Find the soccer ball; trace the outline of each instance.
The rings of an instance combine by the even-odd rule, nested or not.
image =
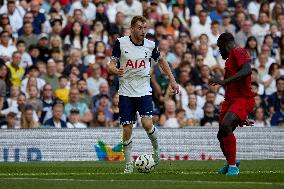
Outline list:
[[[137,157],[137,158],[135,162],[135,167],[137,168],[138,172],[143,173],[150,173],[153,169],[154,171],[155,165],[155,163],[153,158],[152,155],[148,154],[144,154]]]

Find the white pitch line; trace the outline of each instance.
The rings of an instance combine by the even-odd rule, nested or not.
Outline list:
[[[0,178],[0,180],[29,180],[48,181],[59,181],[78,182],[157,182],[164,183],[162,182],[171,183],[194,183],[205,184],[203,183],[210,184],[248,184],[267,185],[279,185],[284,186],[284,183],[282,182],[278,182],[274,183],[270,182],[247,182],[239,181],[241,182],[227,181],[205,181],[199,180],[195,181],[183,180],[113,180],[115,179],[107,180],[101,180],[75,179],[57,179],[41,178],[37,178],[31,177],[33,178]]]
[[[40,172],[36,173],[0,173],[0,176],[58,176],[71,175],[75,176],[78,175],[78,176],[83,175],[124,175],[124,173],[120,172],[122,173],[116,172],[118,173],[113,173],[93,172],[87,172],[83,173],[73,172],[63,172],[47,173]],[[163,171],[159,172],[153,172],[153,174],[164,174],[183,175],[202,175],[206,174],[206,175],[210,174],[212,175],[217,174],[217,172],[211,171],[200,171],[182,172],[184,171],[178,172],[170,172],[172,171],[166,172],[161,172]],[[241,175],[252,174],[284,174],[284,171],[279,171],[281,170],[277,171],[241,171]],[[141,175],[141,173],[131,173],[134,174]]]

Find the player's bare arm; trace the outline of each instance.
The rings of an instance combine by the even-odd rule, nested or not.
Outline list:
[[[222,80],[218,78],[215,76],[214,76],[210,79],[209,84],[210,85],[214,86],[218,84],[223,86],[229,83],[237,81],[246,77],[246,76],[251,74],[251,67],[249,62],[248,62],[244,64],[243,63],[241,70],[238,71],[235,75],[224,80]]]
[[[160,65],[162,69],[168,77],[169,78],[171,87],[170,92],[171,95],[178,94],[179,92],[179,86],[177,84],[175,79],[167,62],[162,56],[159,60],[159,65]]]
[[[117,60],[113,59],[111,59],[108,65],[109,69],[109,71],[113,74],[115,74],[122,77],[124,74],[124,69],[123,67],[117,68]]]

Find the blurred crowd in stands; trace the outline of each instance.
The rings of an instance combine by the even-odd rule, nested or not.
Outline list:
[[[105,0],[0,0],[0,122],[1,128],[82,128],[105,127],[119,127],[118,91],[118,78],[109,73],[107,65],[110,59],[113,45],[118,37],[130,35],[129,25],[133,16],[142,15],[148,19],[148,31],[146,38],[158,42],[161,55],[166,58],[180,86],[181,93],[173,97],[168,95],[168,87],[169,81],[157,63],[153,62],[153,68],[151,72],[151,83],[153,90],[153,120],[155,125],[166,128],[193,127],[199,126],[212,127],[218,127],[218,114],[220,105],[224,99],[224,89],[220,86],[208,87],[208,79],[213,75],[224,78],[224,62],[219,53],[216,43],[220,33],[229,32],[233,34],[238,45],[246,49],[250,57],[252,72],[252,89],[256,94],[255,98],[256,102],[254,111],[248,116],[255,121],[255,127],[282,126],[284,122],[284,1],[280,0],[265,1],[261,0],[157,0],[150,1],[144,0],[123,0],[119,1]]]

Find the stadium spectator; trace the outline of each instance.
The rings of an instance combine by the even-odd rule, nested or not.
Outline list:
[[[252,68],[251,81],[257,83],[258,87],[258,91],[257,94],[261,95],[265,95],[264,94],[265,91],[264,86],[260,81],[258,77],[258,70],[256,68]]]
[[[176,114],[176,105],[174,101],[172,100],[167,100],[165,103],[165,111],[160,117],[159,124],[161,127],[168,128],[179,128],[180,126],[177,119]]]
[[[255,124],[254,122],[254,127],[269,127],[270,125],[269,120],[267,120],[264,110],[262,107],[258,107],[258,109],[257,107],[254,114]]]
[[[17,120],[17,113],[16,113],[12,111],[8,113],[6,117],[6,123],[5,125],[1,125],[1,129],[16,129],[20,128],[20,125],[18,121]]]
[[[41,33],[39,28],[34,21],[34,17],[32,12],[26,12],[23,19],[23,23],[32,23],[32,27],[33,25],[32,30],[33,28],[32,32],[35,34],[39,34]],[[22,36],[24,33],[24,27],[21,27],[18,31],[18,36]]]
[[[269,56],[275,60],[275,62],[279,62],[280,59],[278,47],[274,45],[274,41],[272,40],[274,40],[272,34],[266,34],[264,37],[263,45],[267,45],[269,48],[270,49]]]
[[[208,35],[209,39],[209,45],[213,48],[214,52],[213,56],[214,54],[216,57],[217,51],[216,53],[217,47],[217,40],[220,35],[220,23],[216,21],[213,21],[211,24],[211,31]]]
[[[110,99],[110,93],[109,86],[107,82],[103,82],[105,83],[101,83],[99,86],[99,92],[96,96],[95,94],[92,99],[93,103],[93,107],[95,107],[99,104],[97,104],[101,96],[104,95],[108,96]]]
[[[80,1],[76,1],[72,3],[69,13],[69,15],[73,15],[73,14],[75,10],[79,9],[84,13],[83,16],[84,21],[85,21],[90,24],[96,17],[96,6],[92,3],[94,2],[90,2],[90,0],[84,0]]]
[[[283,74],[282,68],[280,71],[280,65],[276,63],[272,63],[269,68],[268,70],[268,74],[264,75],[262,81],[264,85],[265,89],[265,93],[266,95],[270,95],[275,92],[276,92],[276,80],[281,77],[281,70]]]
[[[106,29],[102,22],[103,21],[97,20],[96,19],[93,23],[93,24],[91,28],[91,32],[89,36],[88,35],[89,40],[93,41],[91,42],[104,41],[102,42],[107,43],[108,39],[107,32],[107,27]]]
[[[94,20],[99,21],[102,23],[104,29],[108,31],[109,31],[110,23],[109,18],[108,18],[106,13],[105,12],[105,8],[106,10],[104,3],[102,2],[98,2],[100,3],[96,3],[97,10],[96,11],[96,19]]]
[[[64,40],[64,44],[68,44],[71,45],[71,48],[75,48],[82,49],[84,53],[84,51],[86,51],[88,41],[87,37],[84,36],[83,31],[81,25],[82,24],[78,21],[74,21],[72,27],[70,34],[66,36]]]
[[[183,109],[177,109],[176,112],[176,116],[179,126],[180,127],[182,128],[188,126],[188,122],[185,115],[185,110]]]
[[[245,46],[245,48],[247,51],[250,57],[250,60],[253,67],[256,63],[256,59],[257,60],[259,54],[258,50],[258,46],[256,38],[253,36],[249,36],[247,39]],[[239,40],[241,40],[240,38]],[[237,40],[237,37],[236,38]]]
[[[205,102],[205,104],[203,108],[204,113],[204,117],[200,120],[200,125],[206,127],[217,127],[218,125],[218,115],[216,113],[215,105],[211,102]]]
[[[7,14],[5,13],[1,14],[0,15],[0,32],[2,32],[6,26],[10,24],[9,18]]]
[[[44,14],[40,12],[40,5],[38,1],[34,0],[32,0],[30,4],[30,8],[34,18],[34,22],[36,27],[38,27],[38,32],[36,32],[36,34],[40,34],[43,30],[44,32],[44,23],[46,19]]]
[[[7,95],[8,97],[10,93],[10,89],[12,85],[12,83],[10,79],[11,75],[10,69],[8,67],[4,62],[4,60],[0,59],[0,87],[1,95],[3,96]]]
[[[90,108],[88,109],[92,109],[93,105],[92,98],[89,91],[87,87],[87,84],[85,80],[83,79],[81,79],[77,81],[77,87],[79,91],[79,97],[78,101],[83,103],[88,104],[86,105]]]
[[[102,94],[98,100],[98,103],[94,106],[93,111],[93,115],[95,116],[97,111],[103,111],[105,116],[106,121],[109,127],[110,125],[111,127],[113,115],[111,109],[111,104],[110,97],[108,95]]]
[[[174,36],[175,32],[174,28],[171,26],[170,20],[170,16],[167,14],[163,14],[162,17],[162,25],[165,32],[165,35],[169,35]]]
[[[257,57],[259,58],[257,59],[255,68],[258,70],[258,78],[261,80],[259,81],[263,81],[263,79],[264,75],[268,74],[268,56],[265,54],[261,54]]]
[[[114,127],[118,127],[119,125],[119,97],[118,93],[115,93],[112,97],[111,107],[112,117],[112,126]]]
[[[116,4],[116,10],[121,12],[123,13],[125,17],[124,22],[124,27],[128,28],[130,26],[130,22],[131,20],[134,16],[143,15],[142,10],[142,5],[139,1],[135,0],[122,0]]]
[[[90,23],[84,21],[83,17],[83,13],[81,9],[75,9],[73,12],[73,16],[64,28],[62,32],[62,36],[64,37],[69,34],[71,33],[73,23],[76,22],[80,22],[84,36],[88,36],[90,33]]]
[[[259,54],[265,54],[268,58],[268,62],[266,66],[268,68],[269,68],[271,64],[277,62],[276,59],[271,56],[271,50],[270,48],[267,44],[263,44],[261,47],[261,51],[260,51],[261,53]],[[258,63],[257,61],[256,64]]]
[[[15,86],[12,86],[11,89],[10,96],[8,97],[6,97],[6,101],[7,101],[8,108],[13,107],[17,108],[17,98],[18,98],[20,94],[20,90],[19,87]]]
[[[4,31],[3,30],[0,34],[0,58],[4,60],[5,62],[10,61],[11,61],[12,54],[17,50],[15,46],[14,45],[10,43],[11,37],[9,33],[10,32]]]
[[[254,24],[252,28],[251,29],[252,34],[256,37],[258,44],[262,44],[264,39],[264,37],[269,30],[269,25],[268,20],[269,22],[268,18],[269,20],[267,13],[263,12],[260,12],[258,20],[258,22]]]
[[[31,77],[32,77],[36,80],[35,83],[36,83],[35,85],[39,91],[40,90],[41,90],[43,86],[44,86],[46,82],[41,78],[39,77],[40,75],[39,69],[35,66],[29,66],[31,67],[27,68],[25,79],[22,80],[21,84],[21,88],[20,88],[22,92],[26,93],[26,88],[27,90],[28,83]]]
[[[42,74],[42,79],[44,79],[46,83],[50,84],[52,87],[53,91],[55,91],[59,86],[59,80],[57,76],[55,75],[56,73],[56,64],[54,60],[53,59],[49,59],[47,62],[47,73],[43,75]]]
[[[38,122],[33,119],[33,113],[34,111],[33,106],[29,105],[26,105],[23,110],[21,115],[20,124],[21,128],[26,129],[30,129],[28,128],[32,129],[40,127],[39,126]]]
[[[67,128],[87,128],[86,124],[85,124],[81,122],[80,121],[80,114],[79,110],[74,108],[75,109],[71,109],[70,114],[68,118],[69,121],[67,123]]]
[[[208,21],[208,15],[207,17],[208,13],[205,11],[200,11],[198,15],[199,21],[200,22],[195,22],[192,24],[190,32],[194,41],[195,40],[202,34],[205,33],[205,34],[209,34],[210,32],[210,21]]]
[[[52,106],[54,103],[55,98],[54,98],[52,90],[52,86],[49,84],[45,84],[42,89],[42,98],[41,98],[43,106],[42,113],[40,118],[40,122],[43,123],[48,119],[50,118],[52,114],[51,115],[52,110]]]
[[[97,111],[94,116],[93,122],[91,123],[90,127],[109,127],[104,111]]]
[[[240,29],[241,30],[237,32],[235,37],[236,39],[236,43],[241,47],[245,47],[247,49],[248,39],[252,34],[251,31],[252,24],[250,20],[245,20],[242,24]],[[254,36],[255,40],[257,39]],[[257,42],[256,43],[257,45]]]
[[[109,0],[107,1],[105,7],[106,5],[106,14],[110,22],[110,23],[114,23],[115,22],[115,18],[117,13],[117,9],[116,8],[117,4],[116,1],[112,0]]]
[[[222,23],[223,18],[222,17],[223,14],[227,8],[228,4],[227,0],[216,0],[216,10],[210,12],[209,15],[212,21],[219,21],[217,22]]]
[[[193,125],[198,126],[200,123],[201,118],[205,115],[204,114],[201,108],[197,106],[197,98],[195,94],[190,94],[189,97],[189,101],[188,105],[185,110],[186,114],[186,118],[188,119],[192,119],[193,123]]]
[[[49,43],[48,39],[48,35],[45,33],[41,33],[38,38],[38,42],[37,47],[39,51],[39,54],[38,59],[46,63],[50,58],[51,54],[48,44]]]
[[[109,34],[117,32],[120,36],[121,36],[125,27],[124,26],[124,22],[125,18],[124,14],[120,11],[118,11],[115,16],[115,22],[110,24],[110,27],[108,33],[109,31]]]
[[[273,7],[271,13],[272,23],[276,23],[277,21],[278,16],[284,13],[284,7],[282,2],[280,1],[275,1],[275,2],[271,2],[271,5],[273,5],[269,7]],[[274,3],[274,5],[272,4]]]
[[[42,127],[55,128],[67,128],[67,125],[65,121],[61,120],[62,114],[63,116],[64,107],[64,103],[62,101],[58,100],[57,102],[56,100],[52,107],[52,118],[51,118],[44,122],[44,126]]]
[[[38,43],[38,37],[33,33],[34,27],[33,29],[33,24],[30,22],[25,22],[23,25],[23,31],[21,35],[19,35],[19,40],[20,40],[24,41],[27,46],[29,47],[30,45],[34,45]]]
[[[232,24],[231,23],[231,17],[230,13],[226,11],[227,12],[224,12],[222,16],[223,18],[222,23],[220,25],[220,33],[228,32],[233,34],[234,35],[235,35],[236,29],[236,27]]]
[[[54,34],[53,36],[52,34],[49,40],[49,42],[51,53],[51,58],[52,58],[57,62],[59,60],[63,60],[64,53],[63,52],[62,40],[60,36]],[[56,57],[55,58],[53,54],[54,52],[58,52],[58,56]]]
[[[93,96],[97,95],[98,93],[99,95],[99,86],[103,83],[107,83],[107,81],[99,75],[101,75],[101,69],[100,65],[96,64],[94,64],[93,67],[94,73],[93,71],[93,76],[88,78],[87,81],[86,79],[88,90],[89,88],[92,95]]]
[[[42,107],[43,107],[42,102],[38,97],[39,97],[39,91],[36,86],[29,86],[28,89],[29,95],[28,95],[29,97],[26,102],[26,104],[31,105],[37,114],[38,117],[41,117]]]
[[[17,51],[14,51],[12,55],[12,62],[7,65],[11,73],[11,78],[10,76],[11,83],[15,86],[16,86],[20,87],[21,83],[23,77],[25,72],[23,68],[19,67],[19,66],[21,62],[21,53]]]
[[[76,108],[79,109],[80,115],[80,121],[84,123],[88,123],[92,121],[93,117],[91,112],[87,105],[88,104],[82,103],[84,102],[79,102],[79,90],[76,88],[74,87],[70,89],[69,101],[65,106],[64,110],[64,114],[68,117],[70,115],[70,111],[72,108]]]
[[[65,75],[59,77],[59,89],[58,87],[55,91],[55,97],[56,97],[64,102],[64,104],[68,103],[69,99],[69,93],[70,91],[67,85],[68,85],[68,79]]]
[[[7,6],[3,5],[0,10],[0,14],[2,14],[4,13],[8,15],[10,23],[13,29],[13,32],[17,33],[18,29],[20,29],[21,28],[23,24],[23,20],[22,18],[24,17],[25,11],[21,6],[17,5],[16,4],[16,0],[9,0],[6,5]]]
[[[284,101],[282,98],[280,101],[280,109],[273,114],[271,120],[271,126],[284,126],[284,112],[283,114],[284,108]]]
[[[31,57],[29,54],[29,53],[26,52],[26,43],[24,41],[18,40],[16,45],[17,51],[21,53],[22,56],[20,65],[18,66],[20,67],[25,69],[25,70],[33,64]]]
[[[270,96],[269,95],[267,100],[268,104],[269,112],[272,114],[276,112],[279,112],[281,108],[280,103],[283,98],[284,88],[284,77],[281,77],[276,80],[276,92],[272,93]]]
[[[58,35],[60,36],[62,32],[63,28],[63,24],[61,19],[54,19],[50,21],[51,30],[49,34],[49,36]]]
[[[248,7],[247,7],[249,15],[254,22],[256,22],[258,17],[259,17],[259,12],[261,3],[260,2],[262,1],[258,0],[252,0],[248,5]]]

